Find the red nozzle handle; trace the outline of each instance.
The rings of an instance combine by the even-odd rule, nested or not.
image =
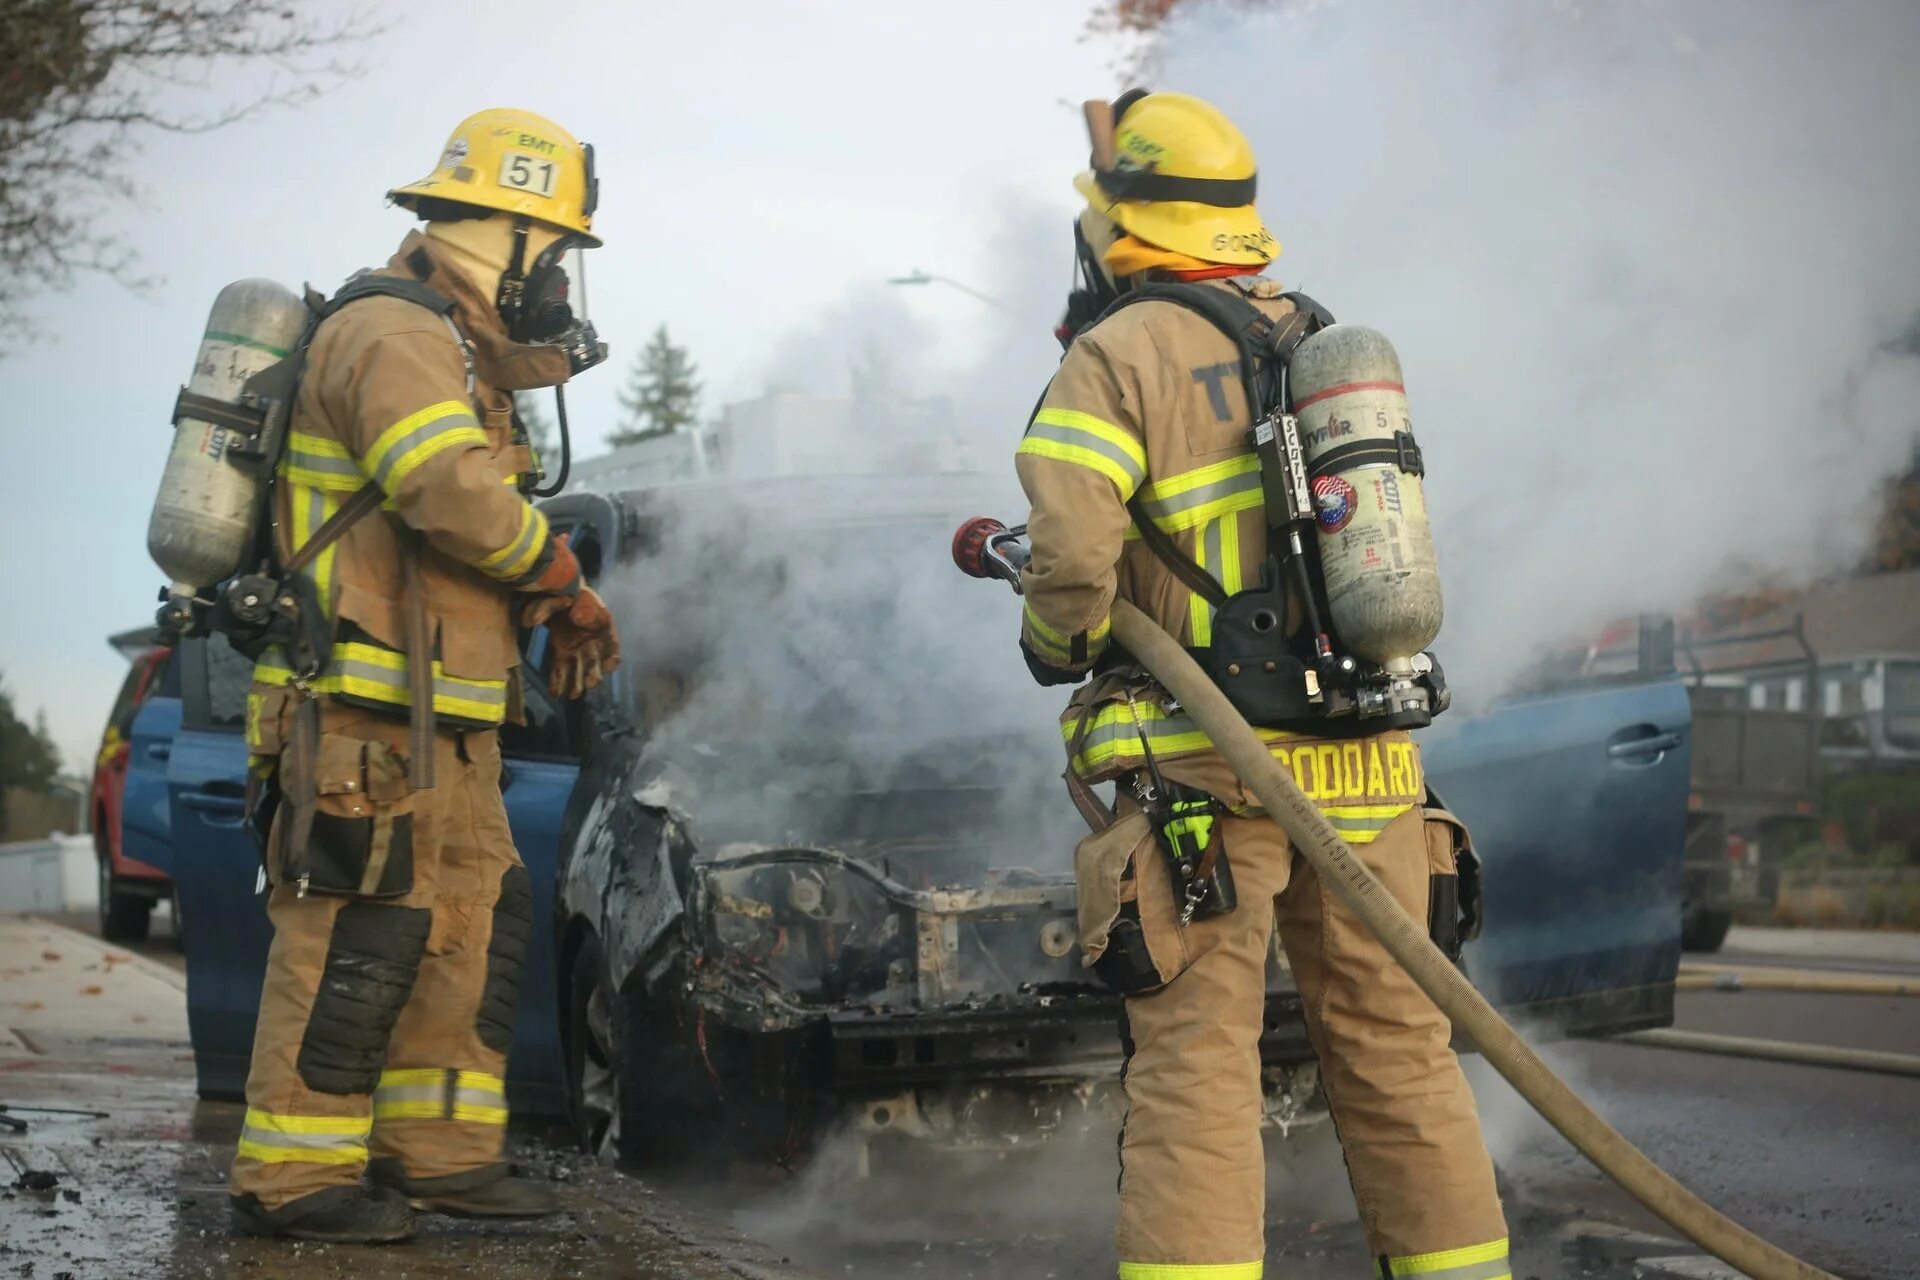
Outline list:
[[[995,576],[986,565],[985,555],[990,539],[996,535],[1007,532],[1007,527],[995,518],[982,516],[965,521],[955,532],[952,543],[952,557],[956,566],[967,575],[984,579]]]

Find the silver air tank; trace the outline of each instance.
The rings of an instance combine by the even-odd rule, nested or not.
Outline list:
[[[182,414],[151,515],[147,543],[152,559],[170,579],[168,594],[175,598],[196,596],[236,572],[253,544],[262,480],[231,464],[224,456],[231,447],[248,443],[240,431]],[[244,279],[223,288],[212,306],[187,391],[237,405],[246,379],[284,357],[297,342],[308,317],[307,307],[295,293],[270,279]]]
[[[1332,325],[1305,339],[1290,359],[1292,397],[1312,486],[1319,548],[1333,630],[1346,649],[1398,675],[1413,671],[1413,658],[1431,646],[1444,620],[1441,588],[1400,364],[1392,345],[1377,331],[1355,325]]]

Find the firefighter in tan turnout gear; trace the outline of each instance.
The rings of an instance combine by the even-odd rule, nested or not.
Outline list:
[[[381,270],[349,282],[311,333],[271,507],[280,560],[305,570],[324,630],[325,664],[303,674],[284,644],[261,653],[249,702],[248,731],[258,791],[278,797],[266,849],[272,941],[231,1188],[235,1230],[330,1240],[391,1240],[411,1233],[414,1208],[475,1216],[538,1216],[556,1208],[547,1187],[512,1178],[501,1156],[508,1112],[503,1078],[532,914],[529,878],[515,850],[502,799],[498,727],[520,714],[515,625],[548,625],[555,654],[553,693],[577,698],[619,660],[612,621],[568,547],[528,499],[533,463],[513,414],[513,390],[560,385],[606,351],[569,308],[563,255],[595,245],[593,152],[550,121],[521,111],[490,110],[462,122],[429,177],[389,195],[425,221]]]
[[[1075,776],[1087,783],[1117,780],[1117,814],[1078,849],[1083,950],[1098,972],[1126,995],[1127,1060],[1117,1245],[1122,1280],[1241,1280],[1262,1275],[1264,1193],[1259,1049],[1268,958],[1276,926],[1299,993],[1377,1274],[1441,1280],[1501,1280],[1509,1275],[1507,1233],[1473,1100],[1451,1048],[1447,1020],[1314,873],[1175,704],[1107,641],[1115,596],[1134,603],[1200,656],[1218,648],[1239,593],[1267,591],[1271,519],[1250,432],[1255,416],[1236,341],[1195,308],[1155,296],[1154,288],[1185,282],[1258,313],[1256,328],[1299,332],[1325,319],[1316,304],[1258,274],[1280,250],[1254,208],[1254,159],[1242,134],[1208,103],[1179,94],[1133,92],[1111,106],[1112,149],[1076,182],[1087,203],[1075,232],[1084,273],[1061,337],[1071,344],[1018,449],[1017,470],[1031,504],[1021,647],[1042,683],[1086,682],[1061,720]],[[1405,729],[1353,723],[1320,730],[1310,718],[1255,725],[1332,823],[1407,910],[1428,919],[1431,893],[1452,922],[1457,824],[1428,807],[1418,751]],[[1289,582],[1273,614],[1305,645],[1302,586]],[[1185,838],[1201,872],[1184,887],[1166,850]],[[1327,509],[1354,491],[1314,482]]]

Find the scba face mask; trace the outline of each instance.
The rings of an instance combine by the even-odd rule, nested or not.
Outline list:
[[[1089,208],[1080,213],[1073,226],[1075,260],[1074,279],[1062,321],[1055,333],[1063,347],[1069,346],[1080,331],[1095,321],[1119,296],[1119,290],[1103,260],[1105,252],[1120,236],[1120,230],[1112,221]]]
[[[526,271],[521,268],[525,237],[524,222],[517,228],[513,262],[502,276],[497,305],[510,338],[517,343],[557,347],[566,355],[571,375],[576,375],[606,360],[609,350],[586,315],[584,244],[574,236],[562,237],[542,251]]]
[[[586,314],[584,245],[563,240],[549,247],[536,261],[525,282],[519,319],[510,335],[518,342],[556,346],[566,353],[571,373],[576,375],[606,360],[608,351]]]

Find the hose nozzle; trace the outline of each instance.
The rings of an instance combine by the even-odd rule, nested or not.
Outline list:
[[[952,544],[952,556],[957,568],[969,576],[985,579],[998,579],[1011,583],[1018,592],[1020,573],[1030,559],[1030,551],[1025,541],[1025,526],[1008,527],[996,519],[982,516],[966,521],[956,530]]]

